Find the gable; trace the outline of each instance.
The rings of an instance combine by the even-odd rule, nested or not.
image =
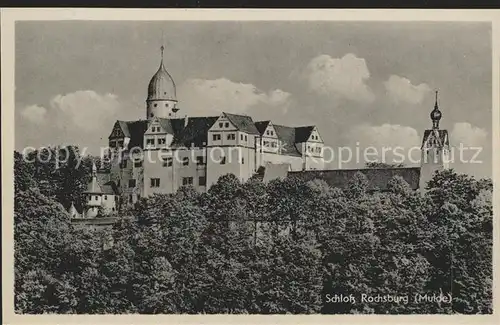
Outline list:
[[[262,134],[263,137],[274,138],[278,138],[278,136],[274,127],[270,121]]]
[[[146,131],[145,134],[161,134],[168,133],[168,128],[166,124],[168,124],[168,121],[162,121],[161,122],[159,118],[155,118],[150,121],[150,122]]]
[[[234,125],[232,121],[229,120],[225,114],[220,115],[210,128],[209,131],[236,131],[237,129],[236,125]]]
[[[109,139],[119,138],[128,137],[130,136],[128,130],[126,122],[120,121],[116,121],[110,134],[108,138]]]
[[[311,142],[323,142],[323,140],[320,135],[318,130],[317,127],[313,127],[315,128],[312,130],[308,140],[306,141]]]

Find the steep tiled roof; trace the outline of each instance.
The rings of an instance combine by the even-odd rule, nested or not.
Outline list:
[[[123,132],[126,137],[130,137],[130,135],[127,123],[129,122],[123,121],[117,121],[119,124]]]
[[[273,125],[274,128],[278,137],[282,141],[281,150],[282,155],[301,156],[300,152],[297,149],[295,145],[295,128],[286,126],[278,125]]]
[[[239,115],[227,113],[223,113],[233,125],[240,131],[245,132],[251,134],[260,134],[253,121],[251,117],[246,115]]]
[[[182,119],[183,124],[181,128],[176,121],[172,121],[173,123],[174,135],[174,139],[172,145],[174,147],[184,146],[185,147],[189,147],[193,144],[198,147],[202,147],[204,142],[206,146],[207,141],[208,131],[210,128],[216,121],[219,117],[188,117],[187,127],[184,127],[184,119]]]
[[[255,122],[255,125],[257,129],[258,130],[260,135],[263,135],[270,122],[269,120],[267,121],[261,121]]]
[[[298,177],[307,181],[315,179],[319,179],[323,180],[331,186],[341,188],[345,187],[352,178],[358,171],[362,173],[367,177],[369,190],[386,190],[388,186],[388,182],[395,176],[400,176],[409,184],[412,189],[419,189],[420,171],[420,167],[404,167],[402,168],[376,168],[354,169],[327,170],[321,171],[311,170],[307,171],[291,172],[287,173],[289,177]]]
[[[97,171],[97,180],[99,184],[104,184],[110,181],[110,173],[109,171],[105,171],[99,170],[101,171]]]
[[[297,143],[306,142],[309,138],[311,134],[315,127],[313,126],[305,126],[301,127],[296,127],[295,130],[295,143]]]
[[[138,147],[143,148],[144,138],[144,134],[148,127],[148,121],[146,120],[139,120],[137,121],[131,121],[127,122],[126,121],[129,132],[130,140],[128,147],[129,149],[134,147]]]
[[[119,192],[118,188],[114,182],[113,181],[109,181],[102,185],[101,184],[102,193],[105,194],[111,195],[115,195],[119,194]]]
[[[426,142],[429,137],[433,132],[437,132],[438,134],[438,138],[440,139],[440,143],[445,145],[449,145],[449,141],[448,134],[447,130],[432,130],[429,129],[425,130],[422,142],[423,145]]]

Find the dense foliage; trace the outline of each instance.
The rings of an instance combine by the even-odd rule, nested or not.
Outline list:
[[[294,178],[263,183],[255,178],[242,185],[233,175],[226,175],[206,193],[201,194],[190,188],[183,188],[174,195],[156,195],[143,200],[130,212],[137,220],[122,218],[109,230],[73,229],[64,206],[79,196],[88,176],[89,163],[75,170],[70,166],[55,172],[46,166],[31,166],[16,156],[15,175],[15,309],[20,313],[333,313],[492,313],[492,184],[490,180],[478,180],[451,171],[439,172],[429,184],[429,190],[424,194],[414,191],[400,178],[392,179],[388,192],[368,192],[366,179],[359,172],[345,189],[332,188],[320,180],[304,182]],[[360,294],[409,296],[409,303],[363,302]],[[449,293],[454,297],[452,303],[414,301],[414,294],[445,295]],[[356,302],[335,303],[326,298],[335,294],[356,297]],[[113,247],[103,250],[103,238],[113,237]]]

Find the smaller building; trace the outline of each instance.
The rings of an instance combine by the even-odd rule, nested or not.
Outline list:
[[[96,222],[99,226],[112,224],[113,218],[109,216],[118,210],[120,195],[118,188],[113,181],[108,180],[110,175],[103,174],[98,177],[98,172],[95,163],[93,163],[92,170],[92,176],[91,180],[87,186],[87,189],[83,192],[85,199],[83,210],[80,214],[73,203],[72,203],[68,211],[72,220],[72,223],[76,225],[81,224],[87,224],[89,220],[94,220],[91,222],[96,223],[95,219],[103,219]]]

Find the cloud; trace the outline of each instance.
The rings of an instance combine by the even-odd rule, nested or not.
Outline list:
[[[487,131],[481,128],[473,126],[469,123],[465,122],[455,123],[453,127],[452,131],[450,135],[451,144],[458,147],[461,143],[465,147],[481,147],[486,145],[487,139]]]
[[[355,127],[350,131],[348,135],[351,142],[351,147],[359,147],[361,154],[359,163],[363,164],[369,161],[375,161],[390,163],[404,163],[408,165],[413,161],[420,159],[420,151],[419,151],[421,139],[416,129],[406,126],[389,124],[385,124],[377,126],[372,126],[364,124]],[[369,152],[368,156],[364,157],[364,152]],[[355,148],[350,148],[354,151]]]
[[[51,109],[50,114],[54,116],[55,121],[62,127],[67,126],[69,122],[70,125],[87,132],[91,132],[97,130],[101,130],[102,125],[111,119],[117,117],[120,105],[116,95],[112,94],[101,95],[91,90],[84,90],[62,95],[58,95],[52,98],[50,102]]]
[[[237,83],[224,78],[214,79],[216,80],[194,79],[187,79],[179,88],[179,100],[182,105],[190,115],[196,115],[217,114],[223,111],[238,113],[244,113],[252,107],[264,105],[273,108],[280,108],[286,110],[291,99],[291,94],[279,89],[273,90],[266,93],[255,86],[251,84]]]
[[[48,106],[34,105],[26,107],[20,112],[21,120],[21,127],[16,130],[16,144],[22,147],[29,146],[60,145],[68,144],[77,145],[88,153],[99,154],[101,146],[107,146],[107,138],[115,120],[124,118],[122,106],[114,94],[100,94],[91,90],[82,90],[71,93],[57,95],[51,98]],[[39,127],[31,127],[33,123],[37,123]]]
[[[389,79],[384,82],[386,92],[391,100],[397,104],[402,103],[406,103],[414,105],[419,104],[424,100],[425,96],[429,93],[431,89],[427,84],[423,83],[417,85],[413,85],[409,79],[395,75],[391,75]]]
[[[365,59],[356,57],[354,54],[350,53],[340,58],[333,58],[328,55],[320,55],[311,60],[306,69],[306,75],[308,79],[309,89],[319,94],[326,95],[340,96],[351,100],[365,103],[369,103],[373,101],[375,97],[372,91],[365,82],[369,79],[370,75]]]
[[[31,122],[37,124],[44,123],[47,111],[45,107],[37,105],[32,105],[25,107],[21,112],[21,116]]]

